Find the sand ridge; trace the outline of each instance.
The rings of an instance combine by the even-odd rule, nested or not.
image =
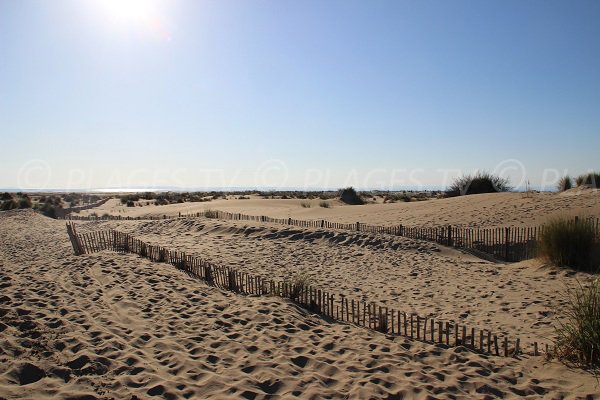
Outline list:
[[[489,227],[523,226],[532,227],[542,225],[549,217],[561,215],[573,216],[591,216],[600,217],[600,197],[598,189],[573,189],[563,193],[498,193],[463,196],[452,198],[413,202],[381,203],[356,206],[346,205],[336,200],[328,200],[332,208],[319,207],[320,199],[309,200],[310,208],[301,207],[308,200],[288,199],[264,199],[253,196],[247,200],[215,200],[207,202],[173,204],[162,206],[126,207],[117,199],[110,200],[102,206],[95,209],[84,211],[81,215],[102,214],[138,216],[150,215],[159,216],[177,216],[180,212],[184,214],[201,212],[208,209],[255,215],[264,215],[276,218],[321,219],[342,223],[354,223],[359,222],[372,225],[391,226],[403,225],[428,227],[449,225],[465,227]]]

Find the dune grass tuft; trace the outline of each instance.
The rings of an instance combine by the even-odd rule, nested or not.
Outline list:
[[[210,209],[206,209],[204,212],[204,217],[209,218],[218,218],[218,212]]]
[[[545,224],[538,243],[538,256],[546,259],[560,267],[569,267],[578,270],[592,272],[598,271],[600,261],[598,255],[598,246],[594,224],[590,220],[580,219],[572,220],[562,217],[552,218],[547,224]]]
[[[307,290],[312,284],[312,280],[309,275],[307,271],[301,271],[294,275],[289,282],[291,286],[291,291],[289,294],[290,299],[294,300],[299,298],[301,293]]]
[[[564,177],[560,179],[557,185],[557,188],[559,192],[565,191],[570,189],[574,186],[573,185],[572,179],[568,176],[564,176]]]
[[[583,174],[576,177],[575,180],[577,186],[589,186],[593,188],[600,188],[600,172],[591,172],[589,173]]]
[[[320,207],[325,208],[330,208],[332,207],[330,203],[327,201],[321,201],[319,204]]]
[[[555,355],[559,360],[585,368],[600,368],[600,278],[597,278],[587,285],[583,285],[578,281],[578,288],[567,290],[566,305],[562,319],[557,322],[555,345]]]
[[[486,172],[479,172],[473,176],[469,175],[458,177],[446,191],[446,195],[449,197],[454,197],[463,195],[480,194],[485,193],[506,192],[511,190],[508,179]]]
[[[303,201],[300,203],[302,208],[311,208],[311,202],[309,201]]]

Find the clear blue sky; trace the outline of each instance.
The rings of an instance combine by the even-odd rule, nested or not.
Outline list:
[[[556,172],[576,174],[600,167],[600,1],[451,1],[285,1],[202,1],[0,0],[0,187],[84,188],[114,186],[256,186],[339,187],[345,185],[380,188],[407,185],[442,185],[461,171],[488,170],[509,176],[515,185],[525,177],[535,186],[554,184]]]

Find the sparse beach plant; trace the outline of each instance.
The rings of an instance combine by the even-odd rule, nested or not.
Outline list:
[[[486,172],[477,172],[474,176],[466,175],[456,178],[450,187],[446,191],[446,195],[449,197],[454,197],[463,195],[467,195],[487,193],[506,192],[511,190],[508,179]]]
[[[11,199],[12,200],[7,200],[3,201],[1,206],[0,209],[2,211],[6,211],[18,208],[18,205],[16,201]]]
[[[204,217],[209,218],[218,218],[218,212],[214,210],[208,209],[206,209],[203,214],[204,214]]]
[[[593,188],[600,188],[600,172],[591,172],[584,174],[580,175],[575,178],[576,185],[579,187],[582,186],[587,186]]]
[[[568,176],[563,176],[559,181],[557,185],[558,192],[562,192],[570,189],[574,186],[573,185],[572,179]]]
[[[308,289],[312,283],[312,280],[309,275],[307,271],[302,270],[292,277],[290,281],[289,281],[291,289],[289,296],[290,299],[294,300],[298,299],[303,292]]]
[[[562,318],[557,320],[555,347],[555,357],[564,362],[586,368],[600,368],[600,278],[596,278],[585,286],[578,281],[578,286],[573,289],[568,289],[566,295],[566,308],[562,314]]]
[[[25,195],[19,199],[19,208],[22,209],[31,208],[32,206],[32,202],[30,198],[26,195]]]
[[[330,203],[327,201],[321,201],[319,204],[320,207],[325,208],[330,208],[332,207]]]
[[[538,256],[546,259],[560,267],[569,267],[577,270],[593,272],[598,271],[600,261],[598,257],[598,245],[596,235],[595,225],[589,220],[580,218],[573,220],[562,217],[552,218],[547,224],[545,224],[538,243]]]
[[[377,328],[376,330],[382,333],[387,333],[388,331],[388,319],[387,315],[381,314],[380,314],[378,318],[377,324]]]
[[[303,201],[300,203],[302,208],[311,208],[311,202],[309,201]]]
[[[348,188],[340,189],[339,193],[340,199],[343,202],[347,204],[354,205],[361,205],[365,203],[363,199],[362,198],[353,187],[346,187]]]

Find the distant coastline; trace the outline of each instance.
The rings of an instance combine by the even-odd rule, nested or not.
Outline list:
[[[320,188],[312,187],[308,188],[298,187],[246,187],[242,186],[238,187],[195,187],[187,188],[163,186],[151,187],[141,187],[97,188],[49,188],[44,189],[30,188],[0,188],[0,192],[20,192],[43,193],[132,193],[155,192],[230,192],[272,191],[277,192],[291,191],[302,192],[322,192],[337,191],[341,187],[329,188]],[[447,187],[439,186],[402,186],[390,188],[367,188],[355,187],[360,191],[387,192],[395,192],[412,191],[416,192],[435,191],[444,191]],[[551,189],[531,186],[530,191],[553,192],[555,188]],[[512,191],[516,192],[527,192],[526,188],[516,187]]]

